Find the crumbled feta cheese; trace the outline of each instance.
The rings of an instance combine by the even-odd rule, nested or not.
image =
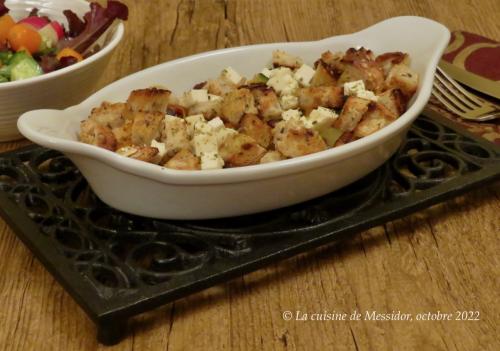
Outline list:
[[[272,74],[272,71],[270,69],[266,68],[264,68],[260,73],[265,76],[265,77],[270,78]]]
[[[190,107],[197,103],[204,102],[208,101],[208,91],[205,89],[192,89],[191,91],[185,92],[182,98],[182,102],[184,106]]]
[[[293,76],[293,72],[289,68],[283,67],[271,70],[271,77],[266,84],[271,87],[280,95],[292,95],[299,86],[298,82],[297,82]]]
[[[284,111],[282,114],[282,118],[284,121],[288,121],[294,119],[295,119],[299,120],[302,116],[302,114],[300,110],[296,109],[292,109],[290,110]]]
[[[222,145],[229,136],[239,133],[234,129],[230,128],[223,128],[217,131],[216,130],[217,141],[219,146]]]
[[[167,114],[166,114],[164,118],[166,123],[179,120],[183,120],[179,117],[175,116]]]
[[[201,165],[201,170],[216,169],[222,169],[225,163],[218,153],[218,148],[219,144],[216,129],[212,126],[218,122],[211,123],[204,121],[198,121],[194,123],[194,135],[192,141],[194,152],[196,156],[200,157]]]
[[[346,82],[344,85],[344,95],[349,96],[357,96],[357,97],[369,100],[376,101],[378,100],[378,97],[371,91],[365,89],[365,86],[363,80],[357,80],[359,81]]]
[[[298,97],[297,97],[293,95],[284,95],[280,97],[280,104],[283,110],[296,109],[298,106],[299,102]]]
[[[116,153],[117,153],[123,156],[128,157],[132,156],[134,154],[138,151],[137,148],[130,146],[126,146],[117,150]]]
[[[307,64],[303,64],[294,74],[294,78],[301,84],[306,87],[309,86],[310,82],[315,74],[315,70]]]
[[[240,84],[243,78],[240,74],[231,67],[228,67],[224,69],[221,74],[221,78],[225,79],[236,85]]]
[[[208,100],[211,101],[220,101],[224,99],[221,96],[212,94],[208,94]]]
[[[360,98],[362,98],[367,100],[376,101],[374,102],[378,101],[378,98],[372,91],[366,90],[362,92],[360,92],[356,95]]]
[[[216,117],[207,122],[207,124],[215,131],[221,130],[220,129],[225,127],[224,122],[218,117]]]
[[[189,136],[192,137],[194,132],[194,126],[196,122],[201,122],[205,121],[203,114],[199,114],[197,115],[193,115],[185,117],[185,120],[187,124],[187,131]]]
[[[307,119],[307,123],[310,127],[318,130],[327,127],[331,127],[333,122],[339,117],[335,112],[330,109],[323,107],[319,107],[311,112]]]
[[[153,139],[151,142],[151,147],[157,148],[159,152],[157,157],[161,159],[166,155],[167,151],[165,143],[157,142],[157,141]]]
[[[205,121],[198,121],[194,123],[194,135],[201,133],[208,134],[212,134],[214,131],[211,125],[210,125]]]
[[[278,151],[269,151],[261,158],[260,162],[261,164],[274,162],[279,161],[285,159],[283,155]]]
[[[204,154],[213,153],[218,153],[218,147],[217,140],[214,134],[201,132],[196,131],[192,141],[193,146],[195,155],[200,157]],[[197,124],[205,124],[207,123],[198,122]]]
[[[205,154],[205,153],[200,157],[201,163],[201,169],[204,170],[222,169],[224,165],[224,160],[216,153],[211,153]]]

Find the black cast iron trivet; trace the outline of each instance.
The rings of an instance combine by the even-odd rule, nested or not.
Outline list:
[[[0,155],[0,212],[19,237],[71,295],[97,325],[99,341],[105,344],[117,343],[124,334],[127,318],[280,260],[360,231],[409,214],[500,178],[500,148],[463,131],[456,131],[447,120],[420,117],[415,123],[397,154],[383,166],[355,184],[321,198],[288,208],[256,215],[228,219],[190,222],[152,220],[122,213],[107,206],[97,199],[73,164],[59,153],[36,146],[32,146]]]

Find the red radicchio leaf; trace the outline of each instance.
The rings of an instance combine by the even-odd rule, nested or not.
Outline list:
[[[59,60],[60,64],[60,67],[58,68],[64,68],[72,65],[77,63],[78,61],[76,58],[69,56],[65,57],[63,57]]]
[[[35,7],[34,7],[29,14],[28,17],[37,17],[38,15],[39,9]]]
[[[39,62],[42,69],[45,73],[48,73],[56,70],[60,68],[60,64],[59,61],[54,54],[49,54],[41,56]]]
[[[5,0],[0,0],[0,16],[2,16],[8,13],[9,11],[10,10],[6,7],[5,2]]]
[[[63,13],[67,19],[68,23],[68,33],[71,38],[76,37],[80,34],[82,33],[85,28],[85,24],[73,11],[69,10],[64,10]]]
[[[45,19],[47,22],[51,22],[50,18],[46,16],[41,16],[39,13],[39,9],[35,7],[34,7],[29,14],[28,17],[37,17]]]
[[[118,1],[108,0],[107,6],[105,9],[97,3],[90,3],[91,10],[84,15],[84,26],[83,31],[80,27],[80,23],[75,25],[79,28],[71,28],[71,22],[68,17],[68,21],[70,24],[70,35],[74,29],[75,33],[79,33],[75,37],[63,40],[59,42],[58,47],[60,49],[68,47],[82,53],[92,45],[111,25],[115,19],[127,20],[128,16],[128,10],[127,6]],[[65,15],[68,16],[67,11],[65,11]]]

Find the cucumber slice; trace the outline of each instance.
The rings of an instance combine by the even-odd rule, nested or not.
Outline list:
[[[16,65],[18,63],[26,59],[32,59],[32,58],[29,54],[24,51],[20,51],[14,54],[13,54],[8,63],[8,65],[12,67]]]
[[[7,65],[8,65],[13,55],[14,54],[10,51],[4,51],[0,52],[0,64]]]
[[[270,79],[264,75],[265,74],[260,73],[256,76],[256,80],[261,83],[268,83],[266,82]]]
[[[260,73],[258,74],[256,74],[249,83],[256,84],[266,84],[269,79],[264,75]]]
[[[11,66],[5,65],[7,66],[4,66],[0,67],[0,78],[3,78],[7,80],[8,81],[10,80],[11,72]]]
[[[11,64],[12,67],[11,72],[11,80],[14,81],[21,80],[41,75],[43,74],[43,71],[39,64],[31,57],[28,57],[14,64]]]
[[[319,131],[320,136],[323,138],[329,147],[333,147],[342,134],[343,134],[341,130],[331,127],[329,128],[325,128]]]

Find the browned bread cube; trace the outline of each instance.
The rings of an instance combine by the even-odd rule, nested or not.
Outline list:
[[[123,103],[113,103],[103,102],[100,107],[92,109],[91,114],[89,118],[104,126],[111,128],[116,128],[122,126],[125,120],[124,114],[128,108],[127,104]]]
[[[283,121],[278,123],[273,130],[274,134],[274,139],[273,139],[276,150],[287,157],[296,157],[306,155],[324,150],[328,147],[327,146],[321,137],[316,131],[308,129],[300,123],[293,120],[287,121],[288,122]]]
[[[274,90],[264,85],[256,85],[251,90],[257,105],[258,110],[260,115],[266,119],[275,119],[281,117],[282,109],[278,97]]]
[[[303,63],[303,61],[298,57],[289,54],[285,52],[280,50],[277,50],[272,53],[272,57],[273,65],[275,68],[280,67],[287,67],[293,70],[294,69],[299,68]]]
[[[247,114],[241,119],[240,125],[239,132],[243,134],[247,135],[251,137],[260,145],[267,149],[271,142],[272,138],[272,130],[270,126],[256,115],[252,114]]]
[[[244,88],[232,91],[225,95],[222,103],[221,110],[221,118],[225,121],[229,123],[233,126],[238,126],[240,121],[244,114],[248,113],[257,114],[258,112],[255,103],[253,95],[249,89]]]
[[[344,132],[349,132],[353,130],[357,125],[367,110],[369,105],[370,105],[371,101],[353,96],[350,96],[346,101],[340,114],[338,119],[334,122],[334,127]]]
[[[157,163],[158,161],[158,155],[159,151],[157,148],[148,146],[143,146],[145,147],[136,147],[137,151],[129,156],[131,158],[142,161],[150,163]]]
[[[390,71],[394,65],[401,63],[408,66],[409,64],[409,55],[405,53],[399,52],[388,52],[377,56],[375,61],[379,64],[383,71],[386,76]]]
[[[208,93],[220,96],[223,96],[228,93],[237,89],[238,87],[237,85],[225,79],[217,78],[219,79],[214,79],[208,80],[206,84],[203,88],[203,89],[207,89]]]
[[[190,150],[191,148],[190,140],[188,132],[188,127],[186,121],[183,119],[171,116],[166,116],[164,120],[164,129],[161,136],[161,141],[165,143],[166,151],[168,155],[172,156],[182,149]]]
[[[343,67],[343,71],[339,79],[338,83],[341,84],[352,81],[363,80],[365,85],[366,89],[378,93],[384,89],[384,72],[378,63],[374,60],[374,56],[372,52],[363,48],[357,49],[350,48],[342,59]]]
[[[370,135],[386,126],[395,120],[396,120],[397,116],[395,115],[388,109],[383,105],[379,103],[370,103],[368,110],[363,116],[362,120],[356,127],[353,132],[355,138],[361,138]]]
[[[160,112],[146,112],[140,111],[133,113],[133,122],[131,130],[131,140],[134,145],[143,146],[149,146],[152,140],[159,138],[163,129],[164,114]]]
[[[266,152],[266,154],[261,158],[260,162],[261,164],[274,162],[286,159],[280,152],[275,150],[273,150]]]
[[[394,115],[399,116],[403,114],[406,110],[407,105],[406,98],[400,89],[396,88],[394,89],[390,89],[378,95],[378,102],[382,104],[394,114]]]
[[[418,83],[419,79],[418,74],[410,69],[409,67],[404,64],[395,64],[391,69],[386,79],[385,84],[388,89],[393,88],[399,88],[403,93],[407,99],[411,98],[416,91],[418,87]]]
[[[90,118],[81,122],[80,129],[80,133],[79,137],[82,142],[100,147],[111,151],[115,151],[117,146],[116,138],[110,128],[100,124]]]
[[[317,65],[315,73],[310,83],[311,86],[319,86],[336,85],[339,74],[332,69],[322,61],[320,60]]]
[[[180,170],[200,170],[201,168],[200,162],[199,158],[194,155],[193,153],[186,149],[182,149],[173,156],[164,166],[168,168]]]
[[[136,90],[132,91],[128,98],[127,102],[129,105],[132,111],[157,112],[166,113],[168,105],[170,101],[171,92],[169,90],[154,88],[144,89]]]
[[[266,150],[262,147],[252,138],[247,135],[238,133],[236,134],[229,135],[221,145],[218,152],[225,162],[225,165],[229,167],[237,167],[257,164],[266,152]]]
[[[344,99],[343,91],[340,87],[334,86],[318,86],[316,87],[301,88],[298,91],[299,104],[300,108],[304,110],[305,115],[307,115],[314,109],[320,106],[328,108],[338,108],[342,106]]]
[[[117,148],[119,148],[133,144],[132,143],[132,130],[133,120],[131,119],[127,119],[123,125],[119,127],[111,129],[117,141]]]

